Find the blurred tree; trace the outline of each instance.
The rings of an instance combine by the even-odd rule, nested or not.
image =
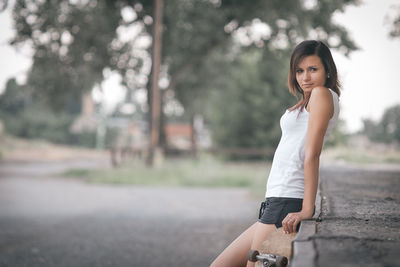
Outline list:
[[[393,5],[390,11],[391,13],[387,15],[386,15],[385,19],[388,24],[389,24],[391,29],[390,28],[389,36],[393,38],[399,38],[400,36],[400,5]]]
[[[0,3],[0,12],[5,10],[7,8],[8,4],[8,0],[1,0]]]
[[[291,47],[300,40],[309,36],[311,30],[315,37],[327,42],[333,48],[338,48],[347,53],[356,48],[355,44],[350,40],[344,28],[336,24],[332,20],[333,13],[356,1],[336,1],[334,4],[327,0],[317,1],[315,6],[307,6],[304,1],[283,0],[277,1],[254,1],[250,4],[246,1],[193,1],[171,0],[165,8],[165,29],[163,39],[165,43],[163,50],[163,63],[167,65],[170,78],[168,89],[175,90],[179,101],[179,90],[189,90],[184,86],[179,87],[177,83],[184,83],[187,73],[196,73],[204,66],[204,62],[208,60],[214,50],[221,48],[228,48],[233,44],[229,41],[235,34],[240,39],[248,39],[250,43],[271,51],[275,50],[278,42],[287,47]],[[256,37],[255,28],[263,26],[266,32]],[[190,105],[185,105],[185,101],[181,102],[186,107],[190,109]],[[228,49],[220,50],[223,54]],[[203,82],[199,78],[198,83]]]
[[[400,142],[400,105],[396,105],[386,109],[381,119],[377,122],[372,121],[371,119],[367,119],[363,120],[364,127],[362,132],[367,135],[370,140],[380,142],[389,143],[396,142]]]
[[[370,140],[377,141],[382,141],[380,140],[382,137],[382,129],[378,127],[377,123],[376,123],[371,119],[363,119],[363,128],[362,132],[367,135],[367,136]]]
[[[91,90],[96,83],[101,83],[103,79],[103,70],[107,67],[114,69],[121,70],[125,73],[127,68],[134,68],[141,63],[129,53],[131,49],[130,44],[118,42],[117,37],[117,28],[121,23],[121,10],[115,1],[39,1],[17,0],[13,8],[13,15],[16,34],[10,43],[16,46],[30,45],[33,52],[33,64],[28,76],[27,85],[32,89],[34,98],[44,98],[57,110],[65,110],[71,113],[76,113],[80,111],[80,103],[82,94],[86,91]],[[76,104],[71,106],[71,102]]]
[[[51,142],[94,147],[95,136],[93,133],[71,134],[69,131],[69,127],[75,116],[62,112],[55,112],[47,105],[46,101],[37,99],[32,101],[31,92],[26,85],[19,85],[14,78],[10,78],[6,84],[5,91],[0,96],[0,120],[4,123],[6,132],[12,135],[24,138],[41,138]]]
[[[220,130],[215,132],[216,138],[219,144],[230,147],[259,147],[261,139],[257,136],[263,135],[264,143],[270,143],[267,136],[270,131],[264,131],[263,127],[259,127],[268,123],[267,127],[274,128],[274,124],[270,124],[267,114],[273,112],[278,113],[284,107],[280,107],[278,99],[271,98],[272,90],[269,84],[265,83],[262,78],[262,74],[258,69],[260,64],[261,56],[260,51],[253,51],[244,53],[233,62],[234,67],[229,70],[231,78],[220,82],[225,84],[219,91],[217,107],[224,112],[214,113],[218,116],[217,123],[222,126]]]
[[[320,1],[313,7],[307,6],[301,1],[258,2],[253,5],[237,2],[223,1],[214,6],[210,3],[201,6],[186,1],[186,11],[174,10],[174,23],[168,27],[171,36],[167,43],[176,48],[176,52],[166,49],[165,55],[169,53],[179,56],[169,56],[175,63],[167,66],[175,67],[177,75],[172,75],[169,89],[173,89],[177,99],[184,105],[186,112],[201,112],[208,111],[208,116],[213,121],[215,137],[218,145],[225,146],[258,147],[275,146],[279,140],[280,131],[277,123],[284,108],[294,101],[287,92],[286,81],[288,58],[291,48],[300,40],[311,36],[325,41],[333,48],[337,48],[347,54],[356,47],[343,28],[332,23],[332,14],[337,10],[342,10],[344,6],[356,1],[344,1],[333,4],[327,1]],[[209,95],[206,91],[210,89],[220,91],[215,94],[218,100],[212,102],[209,108],[204,108],[204,103],[199,96],[206,100]],[[265,27],[267,32],[257,37],[255,27]],[[216,64],[217,53],[222,54],[220,62]],[[232,36],[236,37],[236,44],[240,43],[239,47],[232,42]],[[180,63],[179,57],[186,59],[186,64]],[[202,32],[191,35],[198,27]],[[204,36],[214,38],[207,42]],[[231,62],[223,58],[234,58]],[[195,40],[202,36],[202,42]],[[185,51],[192,55],[185,57]],[[171,27],[175,24],[182,27]]]
[[[17,116],[21,113],[27,104],[29,96],[28,96],[24,87],[18,84],[15,78],[10,78],[6,83],[5,90],[1,96],[0,94],[0,114],[7,114]]]
[[[334,129],[333,129],[331,134],[327,140],[325,146],[330,147],[340,145],[346,145],[347,143],[349,134],[345,133],[346,126],[346,122],[343,120],[339,118],[337,122],[337,124]]]
[[[298,0],[245,1],[229,0],[224,1],[216,0],[203,1],[193,0],[169,0],[164,9],[162,72],[169,82],[164,90],[164,99],[177,98],[188,114],[205,113],[204,107],[212,94],[209,89],[227,89],[219,94],[227,97],[237,89],[237,108],[246,111],[259,109],[260,99],[264,100],[262,110],[275,108],[278,102],[283,106],[289,102],[285,84],[287,67],[280,62],[287,60],[289,52],[294,45],[305,38],[313,38],[322,40],[346,54],[357,48],[344,28],[332,20],[333,12],[342,11],[348,4],[356,4],[358,0],[341,0],[333,2],[329,0],[310,1]],[[34,55],[34,64],[28,80],[36,94],[54,99],[51,103],[57,108],[62,106],[59,101],[66,99],[65,94],[71,94],[73,99],[85,90],[89,90],[103,79],[102,72],[104,68],[116,69],[124,75],[134,76],[138,74],[129,70],[143,66],[132,51],[134,42],[120,42],[116,36],[119,26],[139,25],[146,32],[151,32],[153,0],[135,0],[39,1],[17,0],[14,9],[14,17],[17,34],[12,43],[16,45],[24,43],[32,44]],[[130,21],[121,20],[121,10],[130,6],[136,16]],[[275,113],[268,111],[263,117],[265,125],[272,125],[270,121],[276,122],[280,112]],[[243,53],[258,54],[256,62],[258,69],[239,55]],[[250,86],[251,80],[244,77],[244,72],[262,84]],[[277,131],[265,126],[266,134],[276,135]],[[266,92],[260,91],[263,98],[255,99],[262,86]],[[247,125],[257,120],[262,116],[253,114],[257,119],[248,120]],[[240,145],[249,145],[244,141],[236,141],[232,143]],[[239,88],[230,78],[247,89]],[[234,133],[227,127],[226,133]],[[135,87],[126,81],[127,86]],[[245,96],[248,89],[250,96]],[[257,53],[252,50],[263,51]]]
[[[206,108],[206,116],[213,126],[214,139],[219,146],[226,147],[257,148],[273,148],[278,144],[280,135],[279,118],[287,107],[293,104],[295,99],[291,96],[286,88],[286,79],[287,75],[286,68],[287,58],[281,53],[269,54],[265,51],[252,47],[243,52],[230,62],[225,62],[225,66],[230,65],[231,67],[224,70],[225,74],[216,78],[216,82],[213,88],[213,97],[211,97],[209,107]]]
[[[25,88],[30,97],[30,103],[20,115],[12,120],[7,120],[6,127],[15,135],[27,137],[46,138],[51,141],[72,144],[79,144],[92,147],[96,136],[93,132],[70,133],[70,126],[82,109],[82,100],[87,92],[105,79],[104,74],[114,71],[121,73],[124,85],[128,87],[134,87],[137,79],[136,71],[141,68],[144,58],[143,49],[133,48],[137,40],[133,38],[126,40],[121,40],[120,33],[125,31],[125,22],[121,15],[121,6],[115,1],[78,0],[42,1],[16,0],[13,6],[12,14],[16,33],[10,43],[18,48],[28,46],[32,52],[33,63],[29,72]]]
[[[254,71],[263,72],[260,78],[263,82],[263,86],[269,87],[270,95],[278,98],[269,97],[264,99],[265,106],[275,106],[269,101],[276,101],[283,104],[288,102],[288,94],[284,92],[286,76],[286,65],[282,66],[279,75],[275,74],[280,71],[266,71],[274,68],[274,64],[280,61],[279,54],[284,54],[286,60],[290,49],[301,40],[307,38],[315,38],[325,41],[331,48],[336,48],[346,55],[356,48],[343,27],[334,23],[332,19],[334,12],[343,10],[346,5],[357,3],[359,1],[330,1],[326,0],[316,1],[254,1],[250,4],[245,1],[194,1],[172,0],[165,6],[164,23],[164,29],[163,63],[166,67],[169,84],[164,92],[165,98],[169,99],[174,97],[183,105],[186,114],[193,118],[196,113],[205,113],[204,105],[210,96],[209,89],[222,89],[213,85],[216,76],[222,76],[216,79],[228,79],[232,77],[229,71],[225,73],[219,69],[237,68],[229,62],[222,60],[225,64],[213,65],[218,53],[225,57],[234,57],[241,53],[244,45],[263,50],[263,60],[258,64],[259,69]],[[151,14],[152,6],[151,1],[133,1],[137,3],[142,2],[138,17],[144,19]],[[244,102],[234,106],[246,106],[245,110],[252,110],[256,108],[252,101]],[[273,134],[271,128],[265,126],[263,130],[275,136],[272,144],[276,143],[279,133],[275,130]],[[224,140],[220,145],[227,145],[228,135],[223,138],[220,134],[216,134],[218,143]],[[226,90],[221,95],[227,94],[232,89],[233,85],[224,84]],[[265,116],[265,120],[276,121],[278,115]],[[239,71],[240,67],[230,72],[246,72],[247,64],[242,64],[243,71]],[[234,135],[234,129],[229,129],[230,125],[226,125],[226,133]],[[247,146],[246,141],[235,140],[236,145]],[[264,139],[263,145],[270,145],[270,140]],[[262,138],[258,141],[252,141],[260,146]],[[234,63],[240,65],[243,60],[238,60]],[[246,90],[242,89],[242,93],[246,95]],[[262,33],[256,33],[261,28]],[[215,121],[214,125],[221,125]],[[245,123],[251,125],[251,121]],[[245,134],[241,138],[247,138]]]

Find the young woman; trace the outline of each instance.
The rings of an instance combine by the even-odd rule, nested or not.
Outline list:
[[[267,236],[281,226],[286,234],[297,231],[300,221],[311,218],[313,214],[318,184],[319,160],[324,141],[330,133],[336,122],[339,114],[339,104],[340,88],[336,67],[329,49],[322,41],[309,40],[299,43],[292,53],[288,78],[288,86],[291,93],[301,95],[301,100],[294,106],[286,110],[280,121],[282,136],[274,156],[267,184],[265,209],[260,219],[246,230],[219,255],[211,265],[213,267],[254,266],[254,263],[246,261],[249,249],[258,250]]]

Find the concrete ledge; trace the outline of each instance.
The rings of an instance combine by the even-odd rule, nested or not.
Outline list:
[[[319,188],[316,195],[315,208],[315,213],[313,217],[314,220],[319,220],[321,216],[322,210],[322,202],[323,200],[321,194],[322,189],[321,188],[321,183],[319,183]]]
[[[316,234],[316,221],[320,220],[322,209],[322,203],[321,190],[318,190],[316,197],[315,213],[312,219],[308,220],[302,221],[299,231],[292,243],[292,257],[289,266],[292,267],[314,267],[315,265],[317,254],[315,250],[314,243],[311,237]]]
[[[315,220],[305,220],[301,222],[301,226],[298,233],[297,234],[293,241],[293,243],[298,242],[302,242],[309,241],[311,236],[315,235],[316,231],[316,224]]]
[[[316,232],[316,224],[315,220],[305,220],[307,221],[302,221],[300,229],[298,233],[292,243],[292,257],[290,261],[290,265],[288,266],[295,267],[313,267],[316,259],[316,254],[313,241],[311,238]]]
[[[290,262],[289,266],[292,267],[314,267],[315,265],[316,253],[314,247],[313,241],[309,240],[311,241],[298,242],[300,241],[294,241],[292,245],[293,249],[293,256],[291,261]]]

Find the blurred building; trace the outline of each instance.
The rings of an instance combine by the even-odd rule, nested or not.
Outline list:
[[[82,111],[70,127],[70,131],[73,133],[92,132],[97,134],[98,138],[97,143],[102,143],[96,147],[110,149],[113,164],[118,165],[125,157],[144,157],[149,146],[149,136],[148,123],[146,120],[146,114],[137,109],[133,103],[122,103],[120,107],[111,115],[106,116],[101,114],[99,108],[95,104],[90,93],[83,95],[82,102]],[[210,132],[204,124],[201,116],[196,116],[193,123],[186,121],[181,118],[177,121],[167,121],[165,124],[165,141],[163,145],[164,152],[168,154],[183,154],[197,150],[211,147],[211,137]]]
[[[181,150],[183,151],[192,149],[193,141],[195,142],[196,141],[191,139],[194,138],[194,130],[191,124],[187,123],[167,123],[165,127],[166,139],[167,144],[166,144],[169,149],[177,150]]]

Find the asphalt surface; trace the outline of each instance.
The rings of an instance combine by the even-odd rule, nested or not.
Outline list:
[[[253,199],[244,189],[167,188],[128,186],[89,185],[77,180],[60,178],[56,174],[70,168],[107,166],[105,161],[81,161],[57,162],[4,162],[0,164],[0,266],[179,266],[206,266],[240,233],[256,219],[259,200]],[[298,244],[293,261],[298,266],[400,266],[400,171],[371,168],[367,170],[343,166],[324,166],[321,171],[321,207],[318,211],[322,220],[301,224],[306,236]]]
[[[257,218],[258,201],[254,200],[245,189],[164,188],[129,186],[91,185],[76,180],[57,177],[57,173],[69,168],[96,167],[95,162],[71,161],[67,162],[40,163],[28,162],[22,163],[8,162],[0,165],[0,266],[139,266],[208,266],[217,255],[238,235]],[[106,162],[98,162],[97,166],[105,166]]]
[[[292,266],[322,267],[337,266],[400,266],[400,169],[385,169],[378,166],[367,168],[348,167],[342,165],[323,168],[321,172],[321,182],[320,191],[322,200],[320,221],[308,222],[304,230],[305,237],[296,242],[297,252],[294,257]]]

